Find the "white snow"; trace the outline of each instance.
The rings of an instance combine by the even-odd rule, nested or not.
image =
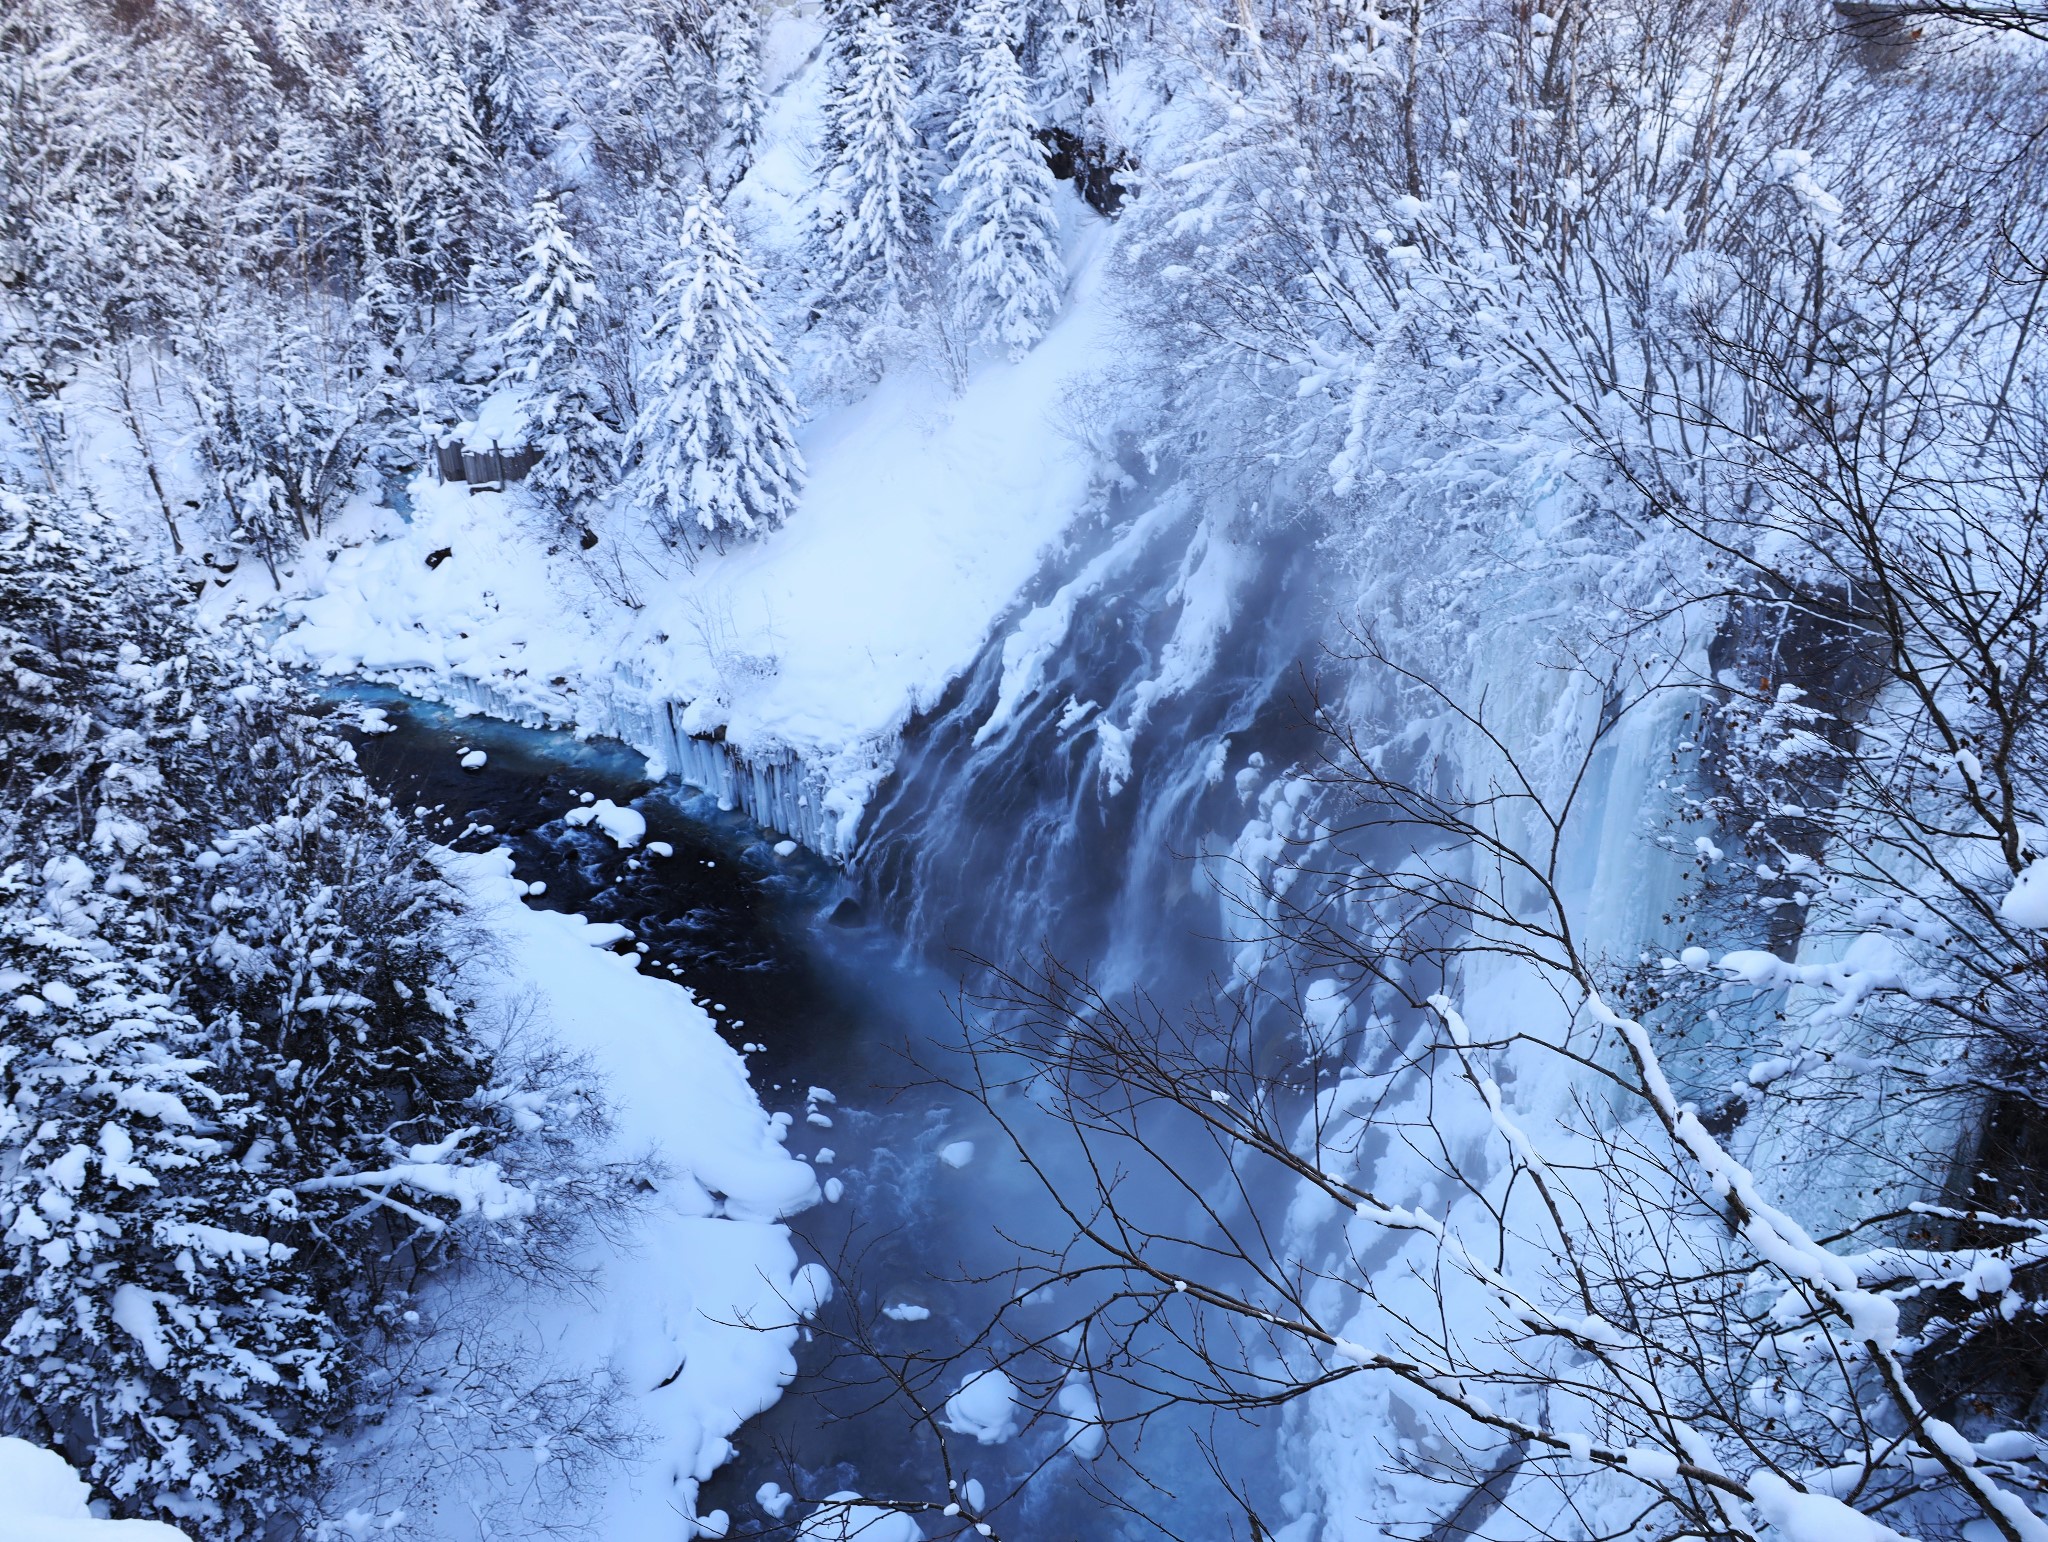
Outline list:
[[[2048,858],[2037,858],[2024,869],[2000,905],[2000,914],[2009,924],[2030,929],[2048,929]]]
[[[154,1369],[162,1370],[169,1364],[169,1349],[156,1307],[157,1294],[131,1283],[124,1283],[116,1288],[111,1302],[111,1313],[115,1324],[137,1341],[145,1358]]]
[[[462,769],[472,771],[481,770],[487,762],[487,753],[481,750],[471,749],[463,752],[460,757],[460,764]]]
[[[857,1491],[841,1490],[827,1496],[827,1502],[807,1518],[796,1534],[800,1542],[922,1542],[923,1532],[914,1518],[901,1512],[849,1503],[863,1498]]]
[[[1084,1381],[1075,1380],[1063,1386],[1055,1399],[1056,1408],[1069,1426],[1066,1448],[1082,1460],[1094,1460],[1106,1447],[1107,1433],[1102,1421],[1098,1400],[1092,1388]]]
[[[86,1481],[57,1454],[15,1437],[0,1437],[0,1542],[190,1542],[185,1533],[161,1522],[142,1520],[105,1520],[94,1518],[89,1507],[90,1490]]]
[[[945,1404],[944,1424],[953,1432],[973,1436],[981,1445],[1000,1445],[1017,1434],[1022,1412],[1014,1383],[1002,1370],[993,1368],[967,1376]]]
[[[486,451],[498,448],[509,450],[526,445],[528,428],[528,389],[517,384],[498,389],[480,405],[474,418],[456,426],[455,435],[468,450]]]
[[[974,1158],[976,1148],[973,1141],[962,1140],[949,1143],[941,1148],[938,1153],[939,1160],[948,1167],[956,1170],[965,1168]]]
[[[1771,1526],[1773,1535],[1787,1542],[1909,1542],[1902,1534],[1855,1510],[1832,1496],[1796,1491],[1783,1477],[1767,1469],[1760,1469],[1747,1480],[1759,1515]]]
[[[813,1316],[834,1297],[834,1285],[830,1271],[821,1263],[811,1262],[795,1271],[787,1297],[788,1305],[801,1317],[807,1319]]]
[[[644,838],[647,828],[645,816],[630,807],[621,807],[608,798],[572,809],[564,817],[564,822],[573,827],[582,827],[594,823],[614,840],[620,848],[633,848]]]
[[[794,1373],[792,1302],[818,1287],[799,1267],[783,1218],[818,1202],[813,1170],[783,1149],[774,1123],[760,1108],[740,1056],[721,1040],[709,1015],[679,986],[638,972],[629,959],[606,951],[617,929],[524,905],[503,851],[482,855],[445,854],[444,865],[498,945],[473,984],[509,1008],[529,1007],[565,1049],[589,1058],[615,1108],[614,1155],[630,1161],[651,1153],[662,1165],[635,1234],[623,1248],[594,1243],[587,1261],[595,1276],[589,1290],[554,1294],[537,1287],[507,1302],[507,1318],[532,1322],[535,1354],[594,1376],[609,1366],[632,1390],[628,1412],[651,1436],[646,1453],[599,1495],[592,1533],[625,1542],[677,1537],[677,1515],[693,1516],[698,1484],[732,1453],[726,1437],[772,1403]],[[701,1535],[686,1518],[681,1537]]]

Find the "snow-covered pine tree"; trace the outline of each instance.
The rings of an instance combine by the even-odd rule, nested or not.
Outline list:
[[[288,561],[308,532],[300,525],[273,464],[275,428],[259,403],[256,382],[243,376],[239,355],[231,355],[217,335],[199,344],[199,366],[183,383],[196,422],[198,459],[206,472],[204,518],[228,541],[262,560],[275,586],[281,586],[281,565]]]
[[[728,532],[753,533],[780,525],[801,492],[806,470],[793,434],[798,410],[787,383],[787,372],[759,306],[760,285],[714,196],[705,188],[683,210],[676,254],[664,269],[643,334],[645,351],[640,410],[632,435],[630,485],[635,501],[669,545],[720,539]]]
[[[450,9],[456,24],[460,66],[469,94],[470,114],[484,143],[501,159],[527,136],[530,104],[520,70],[520,50],[513,31],[514,15],[509,9],[479,0],[462,0]]]
[[[237,1162],[258,1117],[201,1021],[184,1003],[174,966],[190,957],[170,919],[191,886],[188,839],[202,833],[165,769],[165,746],[190,743],[191,695],[172,690],[144,660],[187,645],[174,589],[113,561],[89,514],[8,488],[0,496],[0,742],[8,766],[0,841],[0,1267],[0,1425],[59,1448],[129,1513],[170,1515],[212,1537],[247,1535],[308,1482],[339,1395],[338,1337],[292,1269],[296,1249],[274,1235],[290,1195],[256,1165]]]
[[[903,41],[888,4],[851,0],[834,11],[834,69],[826,110],[826,134],[814,230],[820,308],[872,319],[904,304],[911,279],[913,252],[925,238],[929,199],[922,147],[913,124],[915,87]]]
[[[379,251],[395,263],[417,295],[444,297],[459,289],[494,232],[502,182],[472,113],[469,92],[444,46],[423,60],[410,37],[393,23],[372,25],[359,64],[375,107],[374,212]]]
[[[1097,90],[1115,59],[1119,28],[1126,19],[1124,0],[1059,0],[1047,9],[1034,64],[1041,86],[1040,102],[1057,121],[1086,121],[1092,110]]]
[[[1059,307],[1065,278],[1059,250],[1055,184],[1038,144],[1025,81],[1011,42],[1016,28],[1008,0],[975,0],[963,22],[963,53],[959,73],[962,105],[948,142],[959,158],[940,190],[958,200],[945,226],[945,243],[957,255],[956,304],[963,323],[985,341],[1004,347],[1014,360],[1045,335]]]
[[[711,18],[716,91],[721,117],[720,172],[726,187],[736,183],[750,169],[767,107],[762,90],[758,15],[752,0],[719,0]]]
[[[112,662],[96,652],[101,640],[97,616],[106,601],[96,570],[97,554],[75,512],[47,495],[0,484],[0,854],[11,848],[32,807],[50,796],[43,785],[62,786],[78,750],[74,740],[86,722],[76,710],[91,672]]]
[[[519,311],[503,335],[505,380],[528,387],[529,430],[541,457],[527,478],[530,489],[567,524],[586,524],[585,509],[617,486],[620,440],[610,399],[581,355],[584,338],[602,304],[592,265],[567,230],[558,198],[545,190],[534,198],[529,219],[531,241],[522,255],[529,273],[517,296]]]
[[[474,112],[474,92],[447,36],[433,38],[429,112],[419,128],[423,175],[434,190],[432,243],[429,264],[440,294],[459,294],[474,271],[516,226],[507,203],[501,168]],[[509,81],[500,81],[492,89],[509,91]]]
[[[12,1000],[0,1040],[0,1209],[6,1220],[0,1306],[0,1423],[59,1449],[128,1512],[169,1517],[217,1538],[256,1534],[283,1503],[312,1485],[324,1432],[346,1407],[345,1346],[278,1232],[295,1216],[296,1199],[271,1173],[242,1161],[263,1130],[262,1111],[222,1084],[214,1035],[178,1004],[176,983],[160,961],[109,955],[106,934],[83,939],[57,923],[71,891],[92,886],[96,874],[83,858],[71,852],[42,864],[11,863],[0,877],[0,986]]]

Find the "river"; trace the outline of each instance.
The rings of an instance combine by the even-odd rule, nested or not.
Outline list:
[[[644,758],[622,745],[462,715],[379,686],[347,685],[332,694],[379,711],[388,731],[356,735],[360,764],[376,786],[420,814],[434,838],[461,849],[509,848],[520,878],[544,886],[529,902],[627,926],[646,970],[672,977],[700,1002],[748,1064],[764,1107],[791,1115],[790,1149],[818,1163],[841,1197],[792,1220],[804,1251],[833,1268],[841,1287],[799,1349],[799,1376],[775,1408],[739,1432],[736,1457],[702,1489],[700,1511],[726,1510],[735,1536],[788,1536],[805,1511],[797,1506],[778,1523],[755,1498],[767,1482],[809,1497],[845,1490],[907,1498],[942,1497],[932,1437],[878,1384],[875,1354],[914,1375],[922,1401],[935,1410],[964,1373],[1012,1351],[1032,1314],[1013,1315],[996,1337],[981,1339],[1004,1297],[994,1274],[1016,1260],[1016,1233],[1054,1234],[1044,1198],[975,1104],[932,1080],[948,1069],[960,980],[865,909],[844,874],[689,788],[648,777]],[[1097,1489],[1129,1489],[1114,1455],[1088,1465],[1069,1449],[1075,1427],[1044,1415],[998,1446],[954,1436],[954,1455],[983,1486],[1002,1535],[1085,1539],[1223,1534],[1198,1443],[1207,1426],[1179,1423],[1149,1434],[1145,1471],[1167,1489],[1145,1494],[1142,1513],[1116,1513]],[[648,821],[644,843],[624,850],[592,824],[574,828],[562,816],[593,798],[633,807]],[[484,765],[464,770],[463,753],[479,749]],[[947,1361],[965,1343],[975,1350],[961,1366]],[[1058,1303],[1045,1303],[1045,1327],[1055,1326]]]

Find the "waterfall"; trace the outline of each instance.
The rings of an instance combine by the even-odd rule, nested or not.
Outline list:
[[[1050,570],[935,711],[912,724],[849,857],[863,899],[915,947],[939,958],[956,950],[995,960],[1045,945],[1117,986],[1214,969],[1217,911],[1202,860],[1227,851],[1265,780],[1299,757],[1311,740],[1300,696],[1324,609],[1311,533],[1201,502],[1187,486],[1166,475],[1134,478],[1089,540]]]

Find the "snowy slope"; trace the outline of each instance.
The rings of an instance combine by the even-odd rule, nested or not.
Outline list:
[[[788,525],[757,543],[664,574],[629,562],[623,580],[603,573],[604,545],[588,560],[555,551],[527,514],[521,492],[471,494],[461,484],[418,483],[413,522],[385,538],[337,548],[334,560],[303,575],[312,592],[286,606],[294,625],[279,645],[282,655],[335,674],[377,673],[420,693],[487,704],[494,711],[641,740],[633,727],[665,704],[683,708],[681,727],[697,735],[721,730],[732,747],[755,761],[801,760],[821,774],[849,835],[907,717],[931,705],[974,656],[1048,550],[1090,502],[1100,457],[1067,422],[1068,389],[1104,361],[1108,307],[1102,291],[1111,230],[1074,202],[1070,304],[1051,335],[1018,364],[986,359],[957,398],[932,374],[909,368],[889,374],[866,398],[814,420],[802,435],[812,479]],[[621,581],[631,586],[637,610],[614,597]]]
[[[186,1542],[185,1534],[174,1527],[155,1521],[112,1521],[95,1518],[89,1508],[89,1485],[57,1454],[14,1437],[0,1437],[0,1542]]]
[[[524,906],[504,853],[444,858],[496,947],[475,971],[486,1002],[529,1009],[564,1048],[587,1057],[607,1087],[616,1121],[613,1155],[633,1159],[650,1152],[663,1169],[626,1245],[591,1248],[592,1284],[576,1291],[525,1290],[503,1303],[496,1315],[530,1337],[532,1353],[573,1378],[616,1374],[626,1389],[626,1415],[646,1436],[645,1447],[589,1505],[592,1534],[621,1542],[691,1537],[697,1487],[729,1454],[727,1439],[744,1420],[770,1405],[793,1374],[794,1302],[808,1285],[782,1218],[818,1200],[813,1170],[782,1150],[781,1127],[760,1109],[741,1061],[681,987],[637,972],[631,959],[607,950],[619,929]],[[461,1495],[444,1495],[440,1502],[451,1521],[464,1513]]]

